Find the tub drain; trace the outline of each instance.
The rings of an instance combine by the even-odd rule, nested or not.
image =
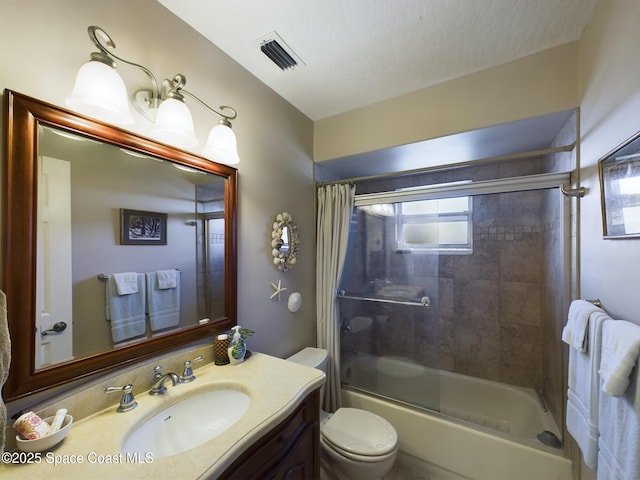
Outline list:
[[[562,443],[554,433],[546,430],[537,435],[537,439],[543,444],[551,447],[558,448],[562,448]]]

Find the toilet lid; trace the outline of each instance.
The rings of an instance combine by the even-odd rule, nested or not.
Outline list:
[[[396,431],[388,421],[377,415],[367,411],[353,408],[340,408],[324,423],[321,432],[324,439],[337,449],[364,456],[378,456],[387,454],[395,448],[398,440]]]

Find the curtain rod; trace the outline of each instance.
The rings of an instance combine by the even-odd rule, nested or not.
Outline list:
[[[353,183],[368,180],[374,180],[389,177],[397,177],[413,175],[433,171],[440,171],[449,170],[504,161],[540,156],[554,153],[567,152],[574,149],[575,143],[564,146],[535,150],[499,156],[489,157],[481,159],[443,165],[426,167],[416,169],[365,176],[337,180],[317,183],[317,186],[346,183]]]

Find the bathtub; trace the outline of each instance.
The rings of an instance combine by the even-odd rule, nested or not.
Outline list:
[[[401,358],[380,357],[359,353],[344,356],[341,371],[343,384],[342,395],[343,405],[368,410],[378,414],[390,421],[399,433],[400,452],[424,463],[424,470],[436,480],[470,479],[477,480],[571,480],[571,463],[564,455],[563,450],[546,446],[537,440],[537,435],[546,429],[561,437],[550,413],[544,412],[535,391],[449,372],[431,369]],[[439,405],[440,413],[433,412]]]

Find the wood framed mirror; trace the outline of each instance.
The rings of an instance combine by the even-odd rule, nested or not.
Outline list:
[[[12,345],[11,369],[3,391],[3,399],[7,402],[85,377],[129,364],[218,334],[237,324],[237,169],[219,164],[10,90],[4,90],[5,129],[4,133],[2,287],[7,297],[8,322]],[[152,328],[147,324],[143,334],[117,342],[109,318],[107,281],[115,272],[153,272],[175,269],[182,285],[179,323],[165,328]],[[69,197],[67,234],[52,244],[53,233],[43,227],[43,195],[51,193],[53,182],[45,166],[51,157],[68,170],[60,184],[71,182],[60,197]],[[154,212],[146,221],[160,216],[165,237],[160,242],[121,244],[121,210]],[[66,317],[43,318],[53,300],[68,295],[71,311]],[[52,360],[48,340],[70,334],[66,353]],[[73,136],[66,144],[82,143],[83,147],[74,153],[62,147],[56,137]],[[67,294],[48,290],[52,283],[66,286]],[[42,262],[44,257],[67,262],[67,267]],[[138,238],[156,239],[153,230]],[[208,245],[206,238],[215,238],[215,245]],[[67,246],[51,252],[51,245]]]

